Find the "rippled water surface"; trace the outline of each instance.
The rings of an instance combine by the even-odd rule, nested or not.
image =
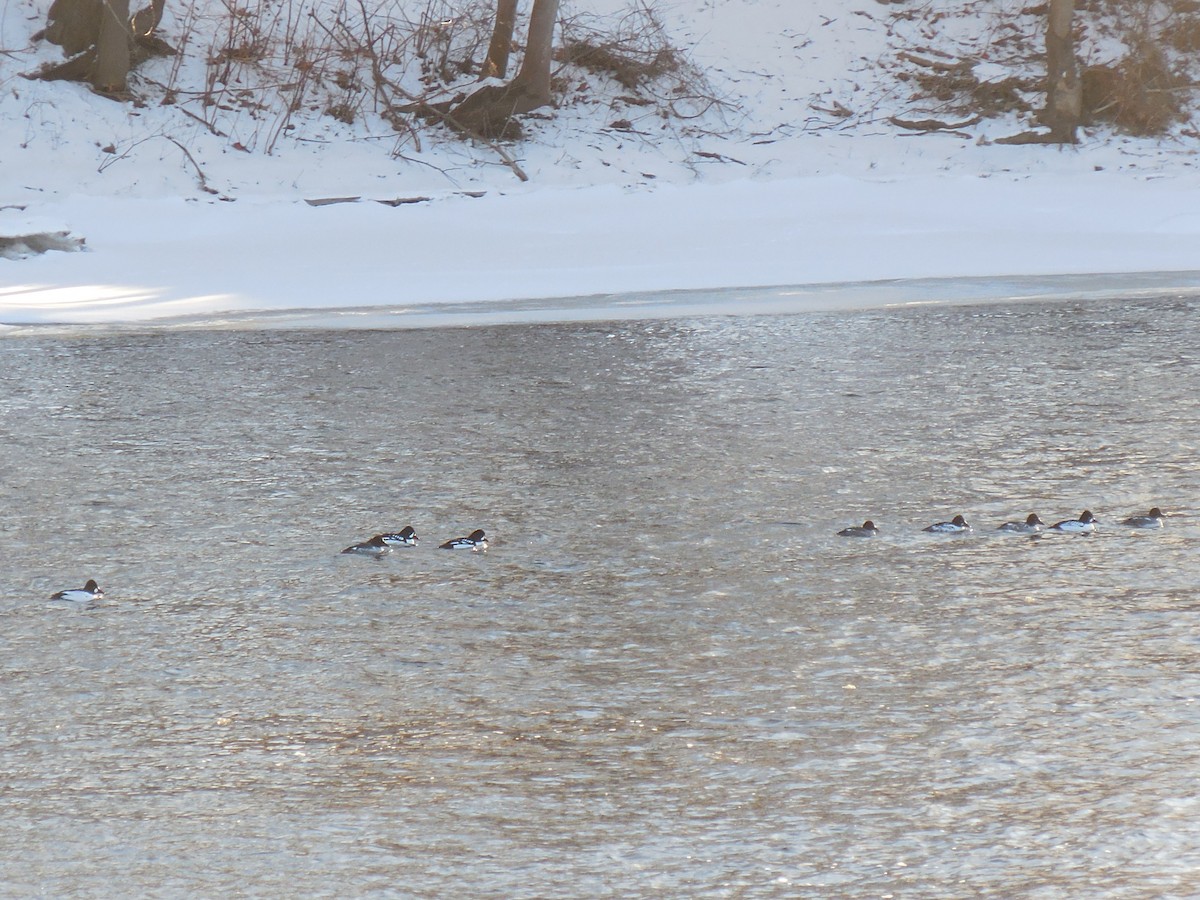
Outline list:
[[[47,896],[1075,896],[1150,897],[1191,893],[1200,878],[1200,584],[1197,451],[1200,444],[1200,301],[1160,300],[924,308],[842,314],[413,331],[17,331],[0,340],[0,780],[3,893]],[[1103,521],[1094,537],[997,535],[998,522],[1036,512],[1053,521],[1087,508]],[[413,523],[423,543],[380,560],[341,555],[344,545]],[[44,598],[94,576],[109,594],[95,609],[64,608]],[[495,541],[487,554],[441,552],[436,543],[481,526]],[[1158,504],[1172,515],[1162,531],[1134,532],[1118,520]],[[920,527],[961,512],[977,527],[969,537],[927,535]],[[842,540],[834,532],[870,517],[884,530],[877,540]]]

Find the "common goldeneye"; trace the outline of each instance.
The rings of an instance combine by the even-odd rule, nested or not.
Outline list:
[[[873,537],[877,535],[879,530],[872,520],[867,520],[860,526],[853,526],[842,529],[837,534],[840,536],[865,537]]]
[[[971,527],[962,515],[957,515],[950,521],[938,522],[922,529],[927,532],[946,533],[963,533],[972,531]]]
[[[341,551],[343,553],[352,553],[379,556],[391,552],[391,547],[386,543],[383,535],[374,535],[370,540],[350,546]]]
[[[470,549],[476,551],[487,551],[488,543],[483,529],[477,529],[468,536],[452,539],[440,545],[440,549],[447,549],[451,550],[464,549]]]
[[[1094,532],[1096,528],[1096,519],[1090,511],[1085,510],[1078,519],[1061,521],[1051,526],[1051,530],[1062,532],[1075,533],[1087,533]]]
[[[1139,528],[1160,528],[1164,527],[1164,523],[1165,515],[1160,508],[1155,507],[1150,510],[1148,514],[1143,516],[1139,515],[1132,516],[1123,520],[1122,524],[1128,526]]]
[[[1031,513],[1024,522],[1007,522],[998,527],[999,531],[1014,533],[1036,533],[1042,531],[1045,526],[1045,524],[1036,513]]]
[[[394,533],[388,533],[381,535],[383,542],[390,546],[415,546],[418,542],[418,538],[413,527],[410,525],[403,528],[400,532]]]
[[[70,589],[57,592],[50,597],[51,600],[61,600],[79,603],[90,602],[104,596],[104,591],[100,588],[95,580],[88,580],[83,589]]]

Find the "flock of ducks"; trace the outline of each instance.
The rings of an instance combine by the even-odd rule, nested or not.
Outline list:
[[[1034,534],[1046,531],[1073,533],[1090,533],[1095,531],[1098,521],[1091,511],[1085,510],[1078,518],[1060,521],[1048,527],[1036,513],[1032,513],[1023,521],[1012,521],[1001,524],[997,530],[1010,533]],[[1159,507],[1154,507],[1145,515],[1135,515],[1122,520],[1121,525],[1137,528],[1163,528],[1166,516]],[[934,523],[924,528],[924,532],[939,533],[966,533],[974,531],[962,515],[956,515],[952,520]],[[850,526],[836,533],[840,536],[849,537],[874,537],[881,531],[870,519],[859,526]]]
[[[347,554],[359,554],[379,557],[390,552],[396,547],[412,547],[417,545],[419,539],[413,527],[409,525],[398,532],[378,534],[364,542],[353,544],[340,552]],[[87,604],[104,597],[104,592],[95,580],[88,580],[84,587],[59,591],[51,596],[51,600],[83,604]],[[454,550],[470,550],[476,552],[486,552],[489,544],[484,529],[477,529],[467,536],[454,538],[439,545],[439,549]]]
[[[378,534],[364,542],[354,544],[344,549],[342,553],[360,554],[378,556],[391,552],[396,547],[409,547],[416,546],[419,539],[413,527],[409,525],[398,532]],[[454,550],[466,549],[478,552],[487,550],[488,542],[484,529],[476,529],[470,535],[451,539],[439,545],[439,549]]]
[[[997,527],[998,531],[1012,533],[1035,534],[1045,531],[1072,533],[1090,533],[1095,531],[1098,521],[1091,511],[1086,510],[1076,519],[1062,520],[1048,527],[1036,513],[1029,514],[1025,520],[1006,522]],[[379,557],[390,552],[397,547],[415,547],[419,540],[414,528],[409,525],[398,532],[376,534],[366,541],[354,544],[340,551],[345,554],[359,554]],[[51,596],[51,600],[88,603],[103,597],[104,593],[95,580],[89,580],[83,588],[60,591]],[[439,545],[439,549],[456,550],[487,551],[488,541],[484,529],[477,529],[467,536],[454,538]],[[1121,524],[1132,528],[1163,528],[1166,516],[1159,507],[1154,507],[1145,515],[1135,515],[1122,520]],[[933,533],[968,533],[974,530],[962,515],[956,515],[952,520],[937,522],[925,527],[923,531]],[[853,526],[842,529],[837,534],[844,537],[874,537],[881,532],[872,520],[867,520],[860,526]]]

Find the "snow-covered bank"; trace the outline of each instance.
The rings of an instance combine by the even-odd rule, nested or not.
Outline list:
[[[622,315],[635,308],[680,309],[679,302],[645,304],[636,296],[647,292],[942,279],[1200,271],[1200,177],[1195,130],[1185,126],[1161,138],[1132,138],[1098,127],[1070,149],[996,144],[1028,123],[988,118],[965,130],[915,136],[888,123],[892,113],[914,118],[937,111],[915,107],[887,62],[925,38],[916,19],[881,7],[848,13],[843,0],[728,0],[719,4],[666,4],[660,10],[675,43],[688,51],[723,103],[700,118],[665,119],[623,99],[625,89],[586,72],[570,73],[570,103],[527,122],[528,139],[507,148],[530,179],[522,184],[494,150],[431,128],[416,147],[368,115],[347,124],[308,108],[268,153],[251,139],[272,127],[274,107],[205,106],[193,91],[168,104],[154,85],[176,76],[200,85],[207,76],[200,44],[190,45],[177,74],[170,58],[146,64],[145,105],[115,104],[74,83],[27,81],[20,74],[61,56],[57,48],[28,42],[48,2],[22,0],[0,11],[0,52],[0,85],[0,237],[67,234],[86,241],[86,251],[0,260],[0,323],[115,323],[266,312],[374,308],[412,310],[438,304],[544,315]],[[926,8],[940,40],[961,56],[975,48],[1014,4],[979,9],[939,0]],[[703,301],[710,311],[752,311],[745,290]],[[787,294],[857,305],[867,295],[857,288]],[[622,0],[572,0],[572,11],[620,9]],[[177,40],[191,27],[169,8],[163,34]],[[208,12],[195,27],[220,28],[221,4],[200,3]],[[307,202],[350,196],[361,201],[314,206]]]
[[[611,187],[531,190],[473,198],[460,195],[394,207],[367,200],[313,207],[301,202],[208,202],[146,199],[78,198],[41,208],[38,223],[88,236],[87,253],[52,253],[3,266],[0,321],[11,324],[134,321],[259,310],[322,309],[532,300],[673,290],[854,283],[890,280],[1200,271],[1200,185],[1173,178],[1139,181],[1099,172],[1068,178],[930,176],[874,182],[837,176],[658,188],[635,192]]]

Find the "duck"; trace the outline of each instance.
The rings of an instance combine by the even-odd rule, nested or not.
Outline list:
[[[488,546],[488,541],[485,535],[485,531],[481,529],[477,529],[468,536],[456,538],[450,540],[440,545],[439,549],[457,550],[460,549],[469,549],[475,551],[486,551]]]
[[[104,596],[104,591],[100,588],[95,580],[88,580],[82,589],[70,589],[59,591],[52,595],[49,599],[79,603],[88,603]]]
[[[410,525],[404,527],[401,531],[394,533],[386,533],[381,535],[383,542],[389,546],[415,546],[419,540],[413,527]]]
[[[860,526],[853,526],[845,528],[836,533],[840,536],[855,537],[874,537],[879,533],[879,529],[871,520],[867,520]]]
[[[1012,533],[1034,533],[1041,532],[1045,526],[1045,524],[1036,513],[1032,513],[1022,522],[1006,522],[999,526],[997,530]]]
[[[1123,520],[1122,524],[1128,526],[1138,528],[1160,528],[1164,527],[1164,520],[1166,516],[1159,507],[1153,507],[1147,515],[1137,515],[1129,517]]]
[[[1090,511],[1086,510],[1077,519],[1060,521],[1050,527],[1050,530],[1071,533],[1090,533],[1096,530],[1096,519]]]
[[[950,521],[937,522],[922,529],[927,532],[942,533],[964,533],[973,531],[971,527],[962,515],[957,515]]]
[[[359,543],[350,546],[341,551],[344,554],[359,554],[381,556],[392,551],[392,547],[386,543],[384,535],[378,534],[365,542]]]

